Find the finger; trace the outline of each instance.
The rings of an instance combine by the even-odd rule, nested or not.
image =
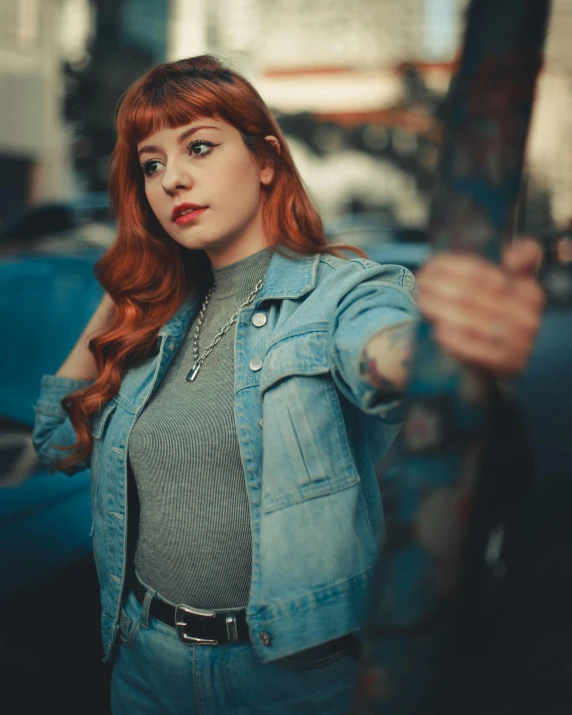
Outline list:
[[[480,310],[494,314],[498,309],[500,304],[511,296],[496,291],[480,288],[475,288],[469,283],[450,278],[433,280],[429,278],[418,280],[418,295],[417,300],[420,307],[426,299],[433,299],[456,305],[463,308]]]
[[[463,331],[488,343],[498,331],[500,325],[503,331],[503,339],[510,341],[514,345],[520,346],[531,343],[538,330],[540,322],[540,311],[529,308],[516,301],[500,303],[486,309],[481,305],[472,306],[457,304],[437,296],[423,293],[419,299],[419,307],[423,315],[435,324],[447,329]]]
[[[545,294],[536,280],[530,278],[514,280],[509,293],[501,296],[487,291],[473,291],[456,281],[424,282],[420,285],[417,300],[420,310],[431,319],[445,319],[450,314],[458,314],[465,324],[477,324],[481,319],[490,322],[499,322],[514,323],[522,328],[531,330],[536,329],[546,302]]]
[[[510,277],[501,269],[486,261],[479,261],[467,270],[456,270],[463,264],[450,260],[437,262],[418,272],[417,281],[419,291],[418,302],[428,295],[442,298],[460,305],[477,308],[495,313],[501,305],[510,306],[511,302],[519,304],[524,310],[541,311],[546,303],[545,293],[536,279],[531,277]]]
[[[529,343],[516,344],[505,341],[500,342],[486,341],[482,340],[477,336],[462,330],[451,329],[446,326],[439,325],[435,327],[434,335],[437,342],[448,354],[467,365],[484,370],[498,377],[510,377],[522,372],[527,362],[530,352]]]
[[[511,285],[511,277],[502,269],[480,256],[465,254],[444,253],[436,256],[428,261],[418,273],[417,278],[419,286],[448,282],[455,283],[461,288],[467,291],[485,291],[500,296],[508,292]]]
[[[503,250],[503,257],[502,266],[510,275],[517,276],[526,276],[535,275],[541,267],[543,259],[543,249],[539,242],[532,238],[528,237],[515,242]]]
[[[433,322],[450,328],[465,329],[485,337],[490,336],[490,325],[494,322],[495,316],[491,311],[479,310],[452,301],[439,295],[424,292],[419,294],[418,305],[424,317]]]
[[[516,304],[520,305],[527,310],[540,314],[546,305],[547,300],[545,292],[537,280],[530,277],[528,278],[520,278],[513,281],[513,289],[511,299]]]

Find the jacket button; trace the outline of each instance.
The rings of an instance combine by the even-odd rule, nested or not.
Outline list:
[[[266,324],[267,320],[266,314],[262,313],[255,313],[252,318],[252,323],[257,327],[262,327]]]
[[[253,371],[258,371],[262,368],[263,362],[261,358],[253,358],[249,363],[249,368]]]
[[[269,646],[271,643],[271,639],[270,634],[264,631],[260,632],[259,636],[261,643],[265,646]]]

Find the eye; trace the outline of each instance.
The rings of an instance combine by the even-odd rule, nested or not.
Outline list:
[[[148,177],[154,174],[157,170],[156,165],[162,163],[157,160],[150,159],[140,164],[144,174]]]
[[[195,140],[188,145],[189,154],[195,158],[202,158],[210,154],[215,146],[219,145],[205,140]]]

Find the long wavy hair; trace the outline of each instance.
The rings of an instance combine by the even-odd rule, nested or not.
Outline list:
[[[96,413],[117,394],[125,371],[152,354],[159,331],[192,292],[203,288],[210,275],[210,264],[204,251],[186,249],[167,235],[154,215],[145,196],[144,177],[137,154],[137,143],[163,128],[175,128],[205,117],[226,121],[239,131],[248,150],[260,161],[271,161],[274,167],[274,178],[269,187],[263,187],[263,223],[270,246],[285,246],[300,254],[330,253],[339,255],[341,249],[364,253],[352,246],[327,244],[321,220],[300,178],[285,139],[276,121],[257,91],[243,76],[225,66],[213,56],[203,55],[156,66],[135,81],[124,94],[116,117],[117,139],[110,163],[108,182],[113,211],[117,220],[117,239],[95,265],[95,277],[113,300],[116,315],[111,325],[89,341],[88,346],[95,359],[98,377],[92,384],[68,395],[61,402],[75,430],[77,441],[73,446],[56,446],[72,453],[51,469],[65,471],[87,458],[92,448],[91,424]],[[274,134],[280,145],[279,152],[263,137]]]

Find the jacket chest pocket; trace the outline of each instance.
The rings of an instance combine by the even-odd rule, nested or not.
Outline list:
[[[323,496],[349,487],[360,480],[351,453],[337,392],[330,373],[328,361],[327,331],[318,331],[294,336],[277,343],[267,354],[261,375],[260,392],[263,403],[264,426],[263,431],[263,465],[262,510],[269,512],[313,498]]]

